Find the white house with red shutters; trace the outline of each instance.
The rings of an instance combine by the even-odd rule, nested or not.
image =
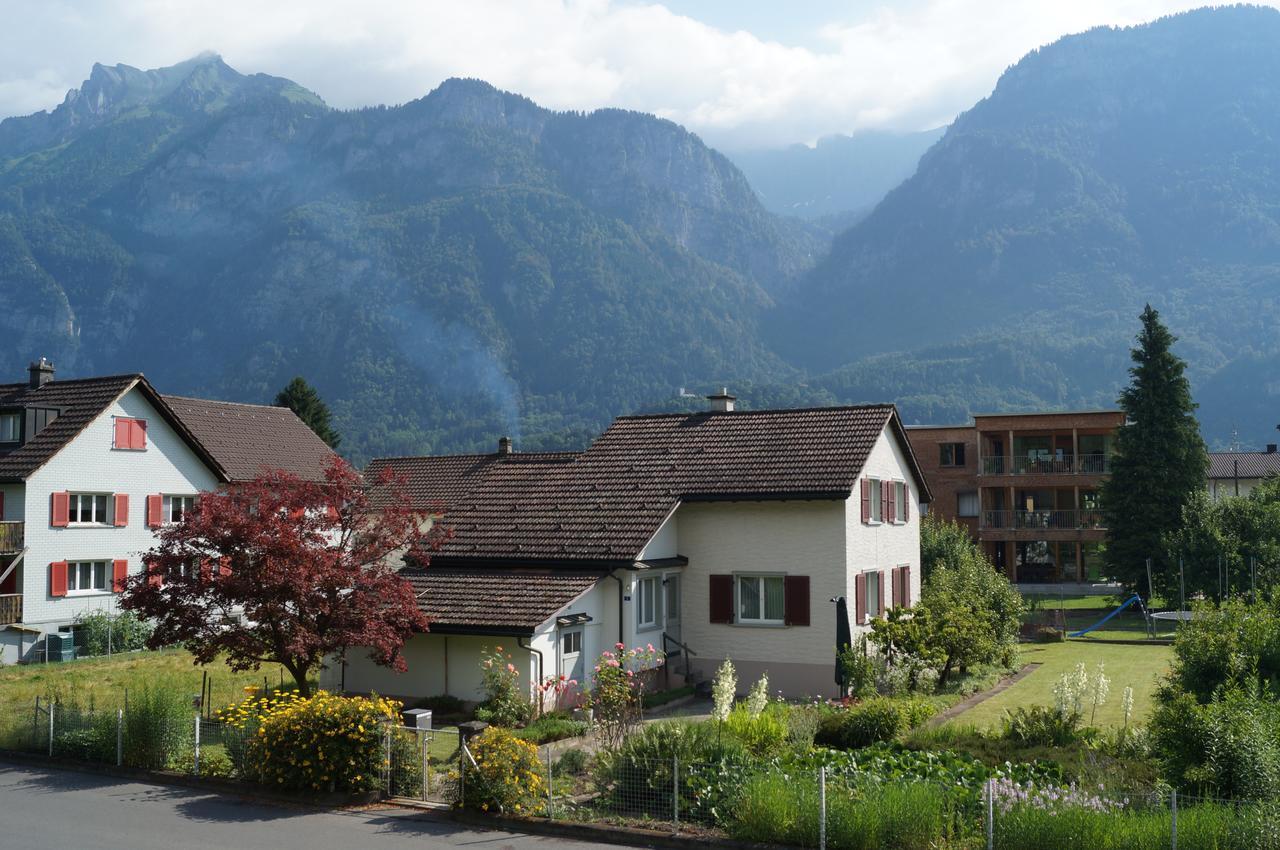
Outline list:
[[[121,580],[143,569],[141,554],[154,546],[156,529],[180,519],[202,492],[255,475],[258,467],[293,466],[297,473],[320,478],[331,451],[287,409],[163,397],[139,374],[56,381],[52,365],[42,360],[30,366],[28,382],[0,386],[0,659],[5,663],[43,658],[46,633],[71,630],[80,618],[97,611],[114,612]]]
[[[505,439],[495,454],[381,459],[370,465],[371,474],[389,468],[407,479],[407,497],[451,528],[453,535],[425,568],[404,569],[431,624],[429,632],[412,638],[403,649],[409,672],[397,675],[353,650],[322,674],[327,687],[408,697],[446,694],[479,700],[482,649],[500,644],[533,683],[558,674],[584,682],[599,654],[619,642],[664,650],[670,659],[662,675],[674,686],[683,672],[708,679],[725,658],[733,659],[743,688],[767,670],[772,687],[790,695],[835,695],[836,598],[846,599],[855,635],[891,607],[912,605],[920,590],[919,506],[931,497],[892,404],[789,410],[734,410],[734,398],[721,391],[704,413],[621,416],[582,453],[519,453]]]

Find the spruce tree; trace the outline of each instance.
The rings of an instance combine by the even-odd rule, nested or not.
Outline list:
[[[315,389],[303,377],[297,376],[276,396],[275,405],[289,408],[327,444],[336,451],[341,442],[341,437],[331,424],[331,413]]]
[[[1175,531],[1181,522],[1184,507],[1205,484],[1209,457],[1194,412],[1196,407],[1185,372],[1186,363],[1171,352],[1176,339],[1160,321],[1158,312],[1148,304],[1141,316],[1142,328],[1132,353],[1131,382],[1118,399],[1127,421],[1118,431],[1110,478],[1102,487],[1102,504],[1107,530],[1105,561],[1109,575],[1124,584],[1129,591],[1146,592],[1146,558],[1152,558],[1154,591],[1167,599],[1176,598],[1178,583],[1176,554],[1171,557],[1161,547],[1165,536]]]

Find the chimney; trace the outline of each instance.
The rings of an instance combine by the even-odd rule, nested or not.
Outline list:
[[[42,356],[38,361],[30,363],[29,368],[29,384],[30,388],[37,389],[43,386],[47,383],[53,380],[55,369],[52,363]]]
[[[1266,444],[1266,454],[1273,454],[1277,453],[1277,444]]]
[[[737,398],[729,394],[727,388],[722,388],[719,392],[706,397],[710,404],[710,410],[714,412],[730,412],[734,410],[734,403]]]
[[[503,436],[499,438],[497,454],[502,455],[509,455],[513,452],[511,438],[507,436]]]

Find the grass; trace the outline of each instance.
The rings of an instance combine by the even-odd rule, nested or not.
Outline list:
[[[1109,698],[1098,710],[1096,722],[1097,726],[1118,726],[1123,724],[1121,697],[1124,687],[1131,686],[1134,690],[1134,713],[1131,723],[1142,724],[1150,712],[1158,678],[1168,670],[1172,656],[1172,647],[1160,645],[1121,645],[1071,640],[1063,643],[1027,644],[1021,648],[1021,663],[1039,662],[1042,666],[1008,689],[962,713],[951,721],[986,728],[999,728],[1007,709],[1022,706],[1053,704],[1053,688],[1061,675],[1074,669],[1077,663],[1083,662],[1092,677],[1099,662],[1103,662],[1111,685]]]
[[[1049,595],[1035,595],[1039,602],[1038,610],[1026,613],[1024,622],[1047,623],[1055,621],[1057,611],[1062,610],[1068,633],[1089,627],[1101,620],[1121,604],[1111,597],[1078,595],[1060,597]],[[1146,620],[1134,605],[1122,612],[1109,621],[1103,629],[1091,632],[1082,639],[1088,640],[1147,640]],[[1172,638],[1175,622],[1156,620],[1156,638]],[[1152,610],[1162,610],[1163,606],[1158,605]]]
[[[59,663],[18,665],[0,668],[0,715],[30,709],[37,697],[43,699],[55,694],[73,698],[82,705],[94,704],[99,709],[111,709],[124,706],[126,690],[139,691],[145,684],[170,689],[195,697],[201,692],[202,671],[207,671],[212,680],[211,705],[215,710],[243,699],[245,686],[262,685],[265,676],[270,685],[279,685],[283,669],[278,665],[264,665],[260,671],[239,673],[231,671],[224,663],[216,662],[204,667],[196,666],[191,655],[184,650],[166,650],[157,652],[138,652]],[[286,685],[291,679],[285,672],[282,677]]]

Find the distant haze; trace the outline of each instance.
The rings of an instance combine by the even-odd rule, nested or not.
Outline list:
[[[213,49],[245,73],[262,71],[288,77],[340,108],[407,101],[421,97],[449,76],[476,77],[556,109],[630,108],[676,120],[716,146],[734,149],[778,146],[871,128],[913,132],[948,124],[958,112],[989,93],[999,74],[1026,52],[1070,33],[1101,25],[1130,25],[1201,4],[1179,0],[1019,0],[896,0],[889,2],[740,3],[735,0],[672,0],[665,5],[637,0],[537,0],[516,4],[494,0],[385,0],[375,3],[328,0],[181,2],[0,0],[0,117],[54,108],[94,62],[161,68]]]

